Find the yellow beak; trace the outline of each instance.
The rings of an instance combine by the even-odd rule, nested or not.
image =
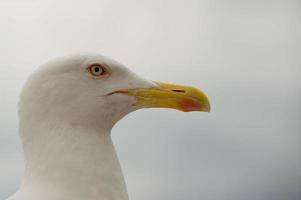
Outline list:
[[[157,86],[150,88],[141,88],[128,90],[122,92],[125,94],[130,96],[134,96],[137,100],[135,104],[136,106],[150,108],[170,108],[180,110],[186,112],[195,111],[199,111],[210,112],[210,106],[209,101],[207,97],[203,92],[196,88],[189,86],[177,85],[159,82],[155,82]]]

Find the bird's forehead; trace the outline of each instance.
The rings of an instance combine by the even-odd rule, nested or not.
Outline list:
[[[87,66],[94,63],[98,63],[107,65],[109,67],[113,68],[124,69],[125,67],[120,63],[112,59],[107,57],[100,54],[91,54],[93,55],[89,55],[84,59],[83,66]]]
[[[81,54],[79,55],[73,55],[64,57],[60,59],[58,60],[60,60],[66,63],[66,64],[75,65],[75,64],[80,65],[86,66],[86,64],[99,63],[108,64],[106,65],[113,66],[121,66],[121,64],[116,61],[112,59],[107,57],[100,54]]]
[[[108,67],[112,70],[117,69],[120,71],[127,71],[125,67],[121,64],[114,60],[104,56],[100,54],[81,54],[79,55],[72,55],[59,58],[56,59],[49,62],[48,62],[42,66],[41,66],[39,71],[48,74],[56,74],[65,73],[80,72],[84,70],[90,65],[96,63],[103,64]]]

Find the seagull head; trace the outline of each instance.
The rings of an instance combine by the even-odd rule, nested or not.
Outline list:
[[[63,122],[75,125],[82,125],[90,127],[106,128],[110,128],[120,119],[127,114],[141,108],[171,108],[186,112],[195,111],[201,111],[210,112],[210,107],[208,99],[204,93],[198,89],[193,87],[152,81],[147,80],[137,75],[121,64],[107,57],[97,54],[84,54],[64,57],[51,61],[43,65],[31,76],[22,92],[19,109],[21,121],[36,123],[46,121],[54,125]]]

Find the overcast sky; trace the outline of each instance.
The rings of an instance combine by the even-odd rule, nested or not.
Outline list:
[[[22,86],[31,72],[38,66],[49,59],[71,53],[86,52],[97,52],[113,58],[124,64],[140,75],[147,79],[194,85],[205,91],[209,96],[212,106],[212,113],[184,113],[173,110],[161,109],[140,110],[129,115],[115,126],[112,133],[125,176],[131,200],[261,200],[301,200],[301,122],[301,78],[301,1],[235,0],[221,1],[205,0],[125,0],[75,0],[0,0],[0,6],[0,164],[0,199],[4,199],[17,190],[23,170],[23,157],[17,127],[18,122],[16,105]]]

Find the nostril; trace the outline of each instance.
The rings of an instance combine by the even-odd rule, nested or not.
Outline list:
[[[175,89],[173,90],[172,91],[180,93],[185,93],[185,90]]]

